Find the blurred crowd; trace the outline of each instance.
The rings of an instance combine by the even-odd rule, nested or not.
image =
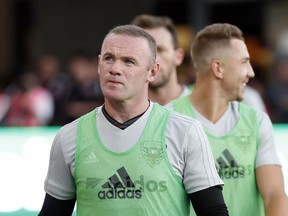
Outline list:
[[[75,52],[70,56],[66,66],[67,71],[62,71],[59,60],[56,55],[48,54],[44,55],[37,59],[33,68],[20,74],[13,82],[8,85],[0,95],[0,125],[5,126],[60,126],[72,121],[85,113],[102,104],[104,100],[100,87],[97,70],[97,57],[89,55],[83,52]]]
[[[69,58],[65,66],[66,71],[61,71],[60,62],[57,56],[50,54],[43,55],[36,61],[34,67],[28,71],[23,72],[0,93],[0,126],[61,126],[74,120],[83,114],[104,103],[104,99],[101,90],[97,70],[97,56],[92,56],[82,52],[74,52]],[[264,102],[265,108],[273,123],[288,123],[288,55],[279,55],[275,59],[273,64],[270,69],[268,79],[264,82],[256,78],[250,84],[260,95]],[[180,82],[189,85],[194,83],[192,63],[188,61],[181,65]],[[183,76],[183,69],[185,74]]]
[[[271,71],[269,75],[270,75],[268,83],[264,87],[263,97],[266,98],[266,103],[269,115],[274,123],[288,123],[288,55],[282,55],[277,58]]]

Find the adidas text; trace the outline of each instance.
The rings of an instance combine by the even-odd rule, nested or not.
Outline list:
[[[233,179],[244,178],[246,175],[250,175],[252,171],[250,166],[249,165],[246,169],[244,166],[239,166],[237,167],[232,167],[222,168],[218,169],[218,173],[221,179]]]
[[[166,191],[167,189],[166,181],[160,181],[159,183],[153,180],[149,180],[146,182],[144,181],[144,177],[142,174],[140,177],[140,180],[136,180],[135,182],[135,186],[136,185],[140,186],[143,192],[144,192],[145,189],[149,191],[149,192],[153,192],[157,191],[162,192]]]
[[[121,188],[119,189],[113,189],[106,191],[100,191],[98,194],[99,199],[127,199],[125,198],[132,199],[139,199],[142,197],[142,193],[141,190],[137,189],[133,189]]]

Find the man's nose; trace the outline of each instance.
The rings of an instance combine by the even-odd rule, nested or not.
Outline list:
[[[111,65],[110,72],[112,74],[120,74],[122,70],[121,63],[117,61],[116,61]]]

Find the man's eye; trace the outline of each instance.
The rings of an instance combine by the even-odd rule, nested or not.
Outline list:
[[[243,62],[244,63],[250,63],[250,59],[246,58],[248,59],[244,59]]]
[[[108,56],[104,58],[105,61],[110,62],[113,60],[112,57]]]
[[[134,65],[134,62],[130,60],[125,60],[125,63],[129,65]]]

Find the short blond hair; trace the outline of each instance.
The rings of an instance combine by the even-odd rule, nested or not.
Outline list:
[[[229,46],[232,39],[238,39],[244,41],[243,33],[237,26],[227,23],[216,23],[207,26],[203,29],[198,32],[195,37],[191,46],[190,54],[192,59],[194,63],[195,68],[200,70],[207,66],[210,60],[211,56],[213,56],[216,52],[219,53]]]

